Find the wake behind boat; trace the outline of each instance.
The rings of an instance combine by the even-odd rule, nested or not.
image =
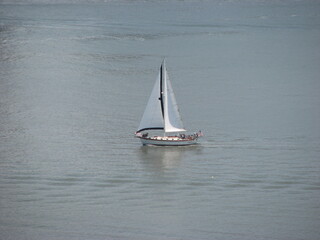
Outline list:
[[[135,134],[136,137],[140,139],[143,145],[175,146],[191,145],[196,144],[199,137],[204,135],[200,132],[190,135],[183,134],[186,130],[184,129],[182,121],[171,83],[168,77],[167,70],[165,64],[165,60],[163,60],[159,70],[159,74],[157,78],[150,97],[146,107],[137,132]],[[164,131],[163,136],[149,136],[148,130],[160,130]]]

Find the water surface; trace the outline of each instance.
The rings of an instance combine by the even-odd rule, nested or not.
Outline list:
[[[94,1],[7,1],[0,2],[0,239],[215,239],[320,239],[320,181],[319,177],[320,163],[320,69],[320,4],[316,1],[295,1],[285,0],[263,1]],[[200,145],[191,147],[143,147],[133,135],[137,128],[160,65],[164,56],[186,128],[192,131],[203,130],[205,136]]]

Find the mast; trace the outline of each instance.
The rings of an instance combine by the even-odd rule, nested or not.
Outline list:
[[[163,95],[163,81],[164,83],[163,79],[164,75],[165,64],[165,60],[164,58],[163,62],[160,67],[160,96],[159,98],[161,106],[161,112],[164,119],[164,110]]]

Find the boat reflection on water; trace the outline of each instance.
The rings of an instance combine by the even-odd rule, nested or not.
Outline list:
[[[139,156],[143,163],[149,170],[156,171],[163,171],[179,167],[183,158],[190,152],[198,151],[202,148],[198,145],[193,146],[181,147],[169,147],[147,146],[141,146],[138,150]]]

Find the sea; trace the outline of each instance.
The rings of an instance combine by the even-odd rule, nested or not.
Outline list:
[[[315,0],[52,0],[0,0],[0,240],[253,240],[320,240],[320,2]],[[144,146],[134,136],[164,58],[185,126],[192,133],[201,130],[205,135],[197,145],[185,147],[166,147]]]

